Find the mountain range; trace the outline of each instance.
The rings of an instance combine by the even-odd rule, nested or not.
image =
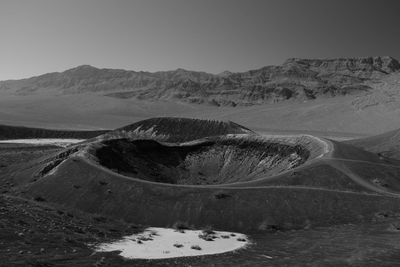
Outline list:
[[[320,98],[327,98],[344,95],[366,95],[375,89],[373,85],[390,75],[400,73],[400,62],[391,57],[378,57],[323,59],[306,59],[292,58],[278,66],[267,66],[259,69],[236,73],[226,71],[219,74],[213,74],[179,69],[171,71],[150,72],[138,71],[130,71],[119,69],[101,69],[86,65],[81,66],[61,72],[56,72],[19,80],[0,81],[0,94],[15,95],[25,95],[48,94],[65,95],[87,93],[93,93],[114,98],[148,100],[153,101],[164,100],[220,106],[228,106],[266,104],[292,100],[301,102]]]

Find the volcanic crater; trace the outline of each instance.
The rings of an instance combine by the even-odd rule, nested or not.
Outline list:
[[[16,194],[34,199],[43,199],[49,203],[56,203],[87,212],[122,219],[132,223],[162,227],[170,227],[179,221],[200,229],[210,224],[213,228],[234,231],[267,231],[271,229],[297,229],[305,227],[371,221],[378,211],[399,211],[398,194],[400,169],[397,162],[346,144],[309,135],[260,135],[234,123],[176,118],[153,118],[133,124],[73,145],[32,161],[10,167],[9,172],[13,174]]]
[[[306,142],[304,137],[291,139],[292,144],[286,140],[282,140],[245,135],[208,138],[184,143],[168,143],[150,140],[112,139],[101,142],[93,152],[99,164],[123,175],[153,182],[176,184],[199,185],[227,184],[241,182],[245,182],[276,175],[285,171],[298,167],[321,152],[311,149],[310,142]]]

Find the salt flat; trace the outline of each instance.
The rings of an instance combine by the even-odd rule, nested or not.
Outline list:
[[[96,247],[96,251],[100,252],[121,251],[120,255],[126,258],[133,259],[156,259],[195,256],[217,254],[224,253],[246,247],[249,243],[247,236],[239,233],[216,231],[211,235],[215,237],[212,241],[206,241],[198,236],[202,234],[202,230],[188,230],[180,231],[169,228],[162,228],[152,227],[147,229],[142,233],[136,234],[124,237],[120,240],[114,242],[101,244]]]

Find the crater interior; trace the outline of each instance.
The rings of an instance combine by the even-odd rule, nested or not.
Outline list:
[[[264,177],[272,176],[299,166],[304,163],[310,158],[311,152],[307,147],[296,143],[288,144],[271,140],[223,137],[179,144],[162,143],[152,140],[141,140],[115,139],[104,141],[95,151],[95,156],[100,164],[118,173],[132,177],[154,182],[175,184],[198,185],[228,184],[230,183],[250,181]]]

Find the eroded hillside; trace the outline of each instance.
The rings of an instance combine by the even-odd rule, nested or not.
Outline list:
[[[369,57],[366,58],[314,59],[290,59],[280,66],[267,66],[259,69],[238,73],[224,72],[217,75],[180,69],[153,73],[140,71],[141,72],[112,69],[100,69],[86,65],[82,66],[59,73],[51,73],[27,79],[6,81],[0,82],[0,92],[6,94],[27,95],[43,93],[58,94],[69,94],[94,93],[116,98],[130,98],[150,100],[172,100],[193,103],[230,106],[274,103],[289,100],[297,100],[302,101],[325,97],[333,97],[339,95],[350,95],[365,94],[372,90],[370,81],[379,81],[388,74],[400,71],[400,62],[390,57]]]

